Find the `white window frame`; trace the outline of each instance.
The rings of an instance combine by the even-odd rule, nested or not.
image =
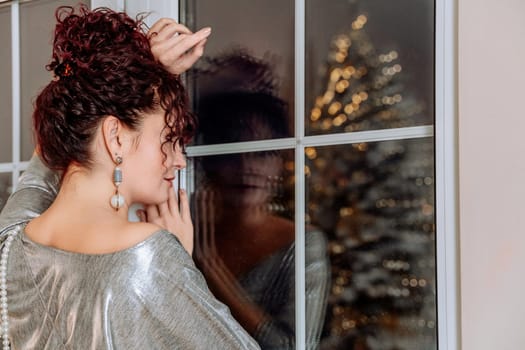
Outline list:
[[[435,136],[436,231],[438,342],[440,350],[456,350],[460,347],[458,215],[457,130],[457,42],[457,0],[436,0],[435,25],[435,125],[315,136],[304,136],[305,96],[305,0],[295,0],[295,137],[282,139],[203,146],[188,147],[188,155],[198,156],[272,150],[295,149],[295,198],[296,204],[295,221],[304,224],[305,216],[304,147],[319,146],[430,137]],[[21,171],[25,170],[28,162],[21,161],[20,146],[21,137],[20,96],[20,28],[19,1],[11,1],[12,99],[12,162],[0,163],[0,173],[11,173],[14,188]],[[305,286],[304,225],[296,224],[296,329],[297,349],[305,349]],[[145,9],[154,11],[147,21],[151,23],[161,15],[165,17],[179,18],[179,2],[168,0],[91,0],[92,8],[103,6],[135,13]],[[193,189],[191,164],[185,175],[188,189]]]
[[[12,138],[12,147],[11,162],[6,162],[0,163],[0,173],[11,173],[11,179],[13,189],[19,178],[20,171],[25,170],[28,162],[21,162],[20,146],[21,136],[20,138],[21,121],[20,112],[21,108],[20,85],[20,34],[19,11],[19,1],[14,1],[10,3],[11,23],[11,61],[12,63],[11,78],[12,100],[11,98],[12,110],[12,114],[11,118],[12,124],[11,128]]]
[[[457,105],[457,0],[436,0],[435,15],[435,142],[436,220],[436,244],[438,343],[440,349],[451,350],[461,349],[460,308],[459,239],[458,178]]]

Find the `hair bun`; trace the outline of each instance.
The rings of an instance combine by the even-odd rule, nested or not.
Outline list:
[[[106,70],[105,62],[109,60],[108,56],[115,55],[113,59],[123,54],[115,49],[120,47],[126,50],[131,45],[142,46],[137,48],[137,52],[146,51],[150,56],[149,44],[143,37],[142,29],[143,23],[141,19],[135,20],[122,12],[115,12],[108,8],[98,8],[91,11],[86,5],[80,4],[77,9],[70,6],[62,6],[56,12],[57,23],[55,28],[52,58],[51,63],[47,66],[48,70],[54,71],[56,77],[67,77],[73,74],[89,76]]]
[[[84,5],[75,11],[72,7],[60,7],[56,13],[57,22],[53,47],[53,58],[47,69],[55,73],[55,81],[48,84],[37,97],[33,114],[33,126],[42,158],[48,167],[63,171],[73,162],[88,167],[92,165],[94,155],[91,150],[91,144],[101,122],[108,115],[114,116],[131,130],[137,130],[148,113],[161,109],[165,111],[165,123],[172,133],[186,140],[192,135],[193,115],[188,111],[185,91],[178,76],[171,74],[153,57],[148,39],[141,27],[141,20],[135,20],[123,13],[104,8],[91,11]]]

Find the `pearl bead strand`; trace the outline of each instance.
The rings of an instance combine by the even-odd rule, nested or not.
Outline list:
[[[4,246],[3,250],[0,257],[0,310],[2,325],[1,329],[2,345],[2,350],[10,350],[9,339],[9,324],[8,315],[7,292],[7,270],[8,254],[13,240],[18,232],[17,228],[7,231],[7,237]]]

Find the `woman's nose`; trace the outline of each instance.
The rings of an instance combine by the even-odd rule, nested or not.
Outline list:
[[[177,151],[176,153],[175,151],[174,163],[174,167],[178,170],[186,168],[186,157],[183,153],[182,151]]]
[[[181,146],[178,144],[171,150],[169,157],[172,159],[169,159],[170,163],[171,166],[178,170],[182,169],[186,167],[186,157]]]

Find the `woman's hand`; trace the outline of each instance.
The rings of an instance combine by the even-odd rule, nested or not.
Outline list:
[[[147,222],[155,224],[163,228],[176,235],[188,253],[192,256],[193,248],[193,224],[191,218],[188,197],[184,190],[179,190],[180,206],[180,211],[173,188],[170,186],[169,191],[168,200],[158,205],[152,205],[146,206],[145,210],[140,210],[136,212],[141,222]]]
[[[181,74],[190,68],[203,54],[206,41],[211,32],[211,28],[207,27],[193,33],[186,27],[172,19],[166,18],[162,18],[155,23],[149,30],[148,35],[152,52],[155,58],[169,71],[174,74]]]

